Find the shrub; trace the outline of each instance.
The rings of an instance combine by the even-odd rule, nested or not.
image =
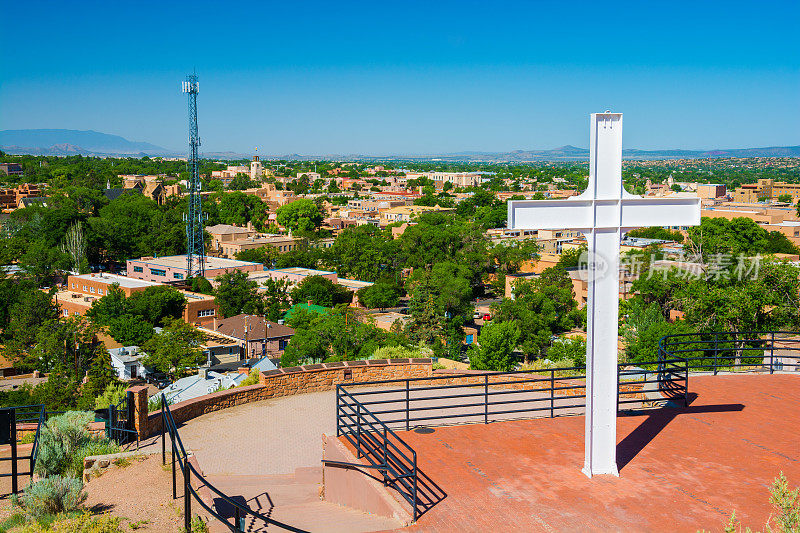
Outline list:
[[[377,348],[369,358],[370,359],[383,359],[406,358],[429,358],[433,356],[433,351],[426,346],[416,346],[406,347],[398,345],[396,346],[385,346]]]
[[[75,478],[53,475],[30,484],[24,489],[21,495],[12,497],[12,502],[22,508],[29,514],[35,518],[66,512],[75,511],[86,500],[87,495],[83,490],[82,482]]]
[[[110,383],[102,394],[95,399],[95,409],[103,409],[107,408],[111,405],[119,404],[126,396],[126,388],[124,384],[118,384]]]
[[[72,411],[50,419],[42,430],[40,436],[40,446],[35,471],[39,475],[46,476],[65,473],[70,467],[72,459],[77,450],[91,441],[90,436],[86,428],[93,418],[92,413]]]
[[[159,411],[162,407],[161,395],[159,394],[153,396],[148,399],[148,412],[154,412]],[[167,399],[167,405],[170,405],[174,402],[170,399]]]
[[[121,519],[110,514],[94,515],[88,512],[84,512],[76,516],[58,515],[50,525],[35,523],[29,525],[20,531],[20,533],[42,533],[46,532],[59,533],[122,533],[123,529],[120,526]]]
[[[119,446],[114,442],[104,438],[92,441],[82,446],[72,455],[70,464],[66,473],[80,479],[83,473],[83,463],[85,458],[89,456],[100,455],[104,455],[118,453],[120,450]]]
[[[251,370],[247,377],[240,383],[240,387],[258,384],[259,383],[260,371],[256,370]]]
[[[572,366],[578,367],[585,366],[586,362],[586,341],[581,338],[573,338],[561,337],[554,340],[547,352],[547,358],[553,361],[561,363],[559,366],[567,367]]]

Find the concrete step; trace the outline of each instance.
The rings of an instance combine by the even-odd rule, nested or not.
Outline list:
[[[235,501],[267,517],[307,531],[342,532],[366,532],[392,530],[402,526],[397,520],[376,516],[321,500],[322,478],[322,467],[299,468],[294,474],[256,475],[217,475],[207,476],[208,481]],[[279,531],[275,526],[267,528],[262,521],[249,517],[246,521],[246,532]],[[215,511],[226,517],[234,517],[233,507],[221,500],[211,498]],[[225,527],[218,523],[211,523],[211,532],[228,531]]]

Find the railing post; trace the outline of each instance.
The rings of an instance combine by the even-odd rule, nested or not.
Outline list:
[[[388,470],[387,449],[387,443],[388,439],[387,432],[387,427],[385,424],[383,427],[383,444],[382,448],[383,456],[383,466],[387,468],[383,472],[383,485],[387,487],[388,481]]]
[[[418,479],[417,458],[415,450],[412,454],[413,464],[413,500],[412,504],[413,506],[412,521],[415,523],[418,517],[417,502],[418,483]]]
[[[714,361],[714,368],[713,372],[715,376],[717,375],[718,371],[718,361],[719,345],[718,347],[719,341],[719,334],[715,332]]]
[[[18,494],[18,481],[17,477],[18,473],[17,456],[17,439],[16,416],[16,408],[10,408],[10,434],[11,454],[12,486],[12,494]]]
[[[340,385],[337,385],[336,390],[336,413],[335,417],[336,421],[336,433],[337,437],[341,436],[340,418],[341,408],[341,392]]]
[[[405,381],[406,388],[405,386],[405,405],[406,427],[406,431],[410,431],[410,382],[407,378]]]
[[[172,482],[173,496],[173,500],[177,499],[176,482],[176,448],[174,440],[174,437],[170,431],[171,443],[172,445],[171,448],[172,463],[171,461],[172,469]]]
[[[774,374],[774,351],[775,335],[774,330],[771,334],[770,358],[770,374]]]
[[[184,457],[183,466],[184,488],[184,514],[185,528],[188,533],[192,532],[191,525],[191,499],[190,476],[190,469],[188,459],[188,457]]]
[[[113,440],[117,440],[115,431],[117,419],[116,406],[115,404],[111,403],[108,408],[108,415],[107,438]]]
[[[550,417],[554,419],[554,370],[550,369]]]
[[[166,465],[165,450],[165,418],[163,408],[162,409],[162,418],[161,439],[162,465]],[[138,441],[138,431],[137,433],[137,443]]]
[[[685,379],[684,384],[685,382],[684,391],[684,407],[688,407],[688,386],[689,366],[688,359],[684,359],[685,366],[684,371]]]
[[[488,424],[488,419],[489,397],[489,390],[488,379],[489,375],[484,373],[484,397],[485,401],[484,408],[484,414],[485,424]]]
[[[357,447],[357,458],[361,459],[361,414],[360,403],[356,403],[356,423],[357,427],[356,429],[358,446]]]

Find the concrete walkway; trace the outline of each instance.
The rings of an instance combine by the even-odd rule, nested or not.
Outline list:
[[[290,474],[300,467],[321,467],[322,451],[322,437],[323,433],[336,434],[335,391],[328,391],[277,398],[238,406],[210,413],[189,421],[178,429],[185,447],[195,453],[204,472],[208,475],[257,475]]]

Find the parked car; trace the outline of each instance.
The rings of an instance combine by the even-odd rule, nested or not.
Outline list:
[[[478,311],[475,311],[473,315],[473,319],[477,320],[478,319],[482,318],[482,313]]]
[[[489,321],[493,319],[489,313],[485,313],[483,316],[483,320],[485,321]]]

